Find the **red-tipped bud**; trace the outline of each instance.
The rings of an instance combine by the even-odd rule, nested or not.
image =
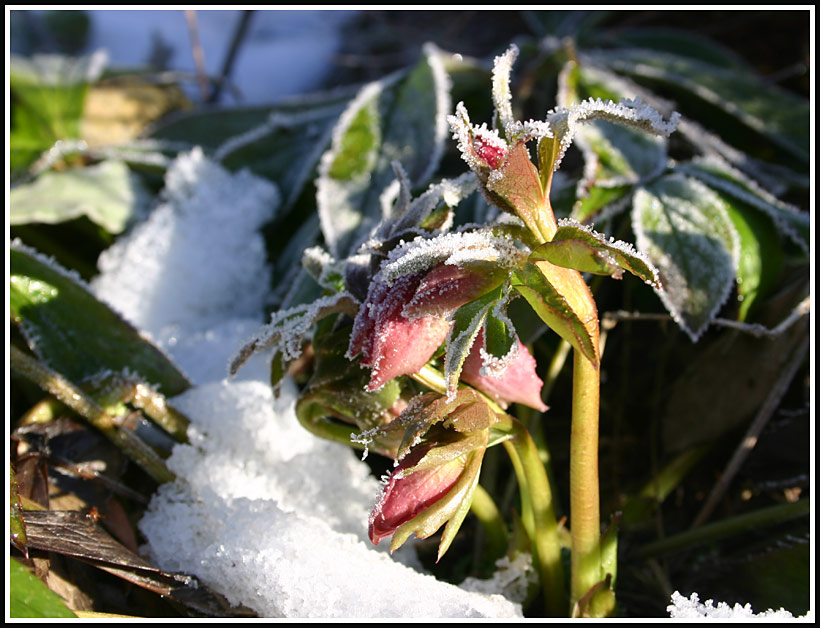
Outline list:
[[[466,464],[466,455],[450,460],[439,466],[425,468],[405,475],[406,470],[416,465],[433,446],[427,446],[413,451],[405,457],[392,473],[379,502],[371,514],[368,531],[370,540],[377,545],[381,539],[393,534],[399,526],[409,521],[445,496],[458,482]]]
[[[507,147],[506,143],[496,136],[488,133],[476,134],[473,143],[473,147],[478,158],[482,160],[489,167],[494,170],[498,169],[502,164],[507,153]]]

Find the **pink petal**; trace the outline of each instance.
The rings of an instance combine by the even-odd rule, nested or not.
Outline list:
[[[482,295],[499,283],[497,273],[489,272],[484,273],[454,265],[440,264],[428,272],[420,282],[412,298],[403,309],[403,313],[409,317],[433,315],[442,316],[448,315],[456,309]]]
[[[372,368],[371,377],[367,389],[371,391],[378,389],[388,381],[401,375],[413,373],[421,369],[445,339],[449,329],[449,322],[436,316],[427,316],[409,319],[402,315],[402,310],[415,293],[423,274],[419,273],[396,278],[391,287],[381,282],[374,282],[355,322],[348,352],[349,357],[362,353],[361,364]]]
[[[504,405],[511,403],[520,403],[544,412],[548,409],[541,398],[542,380],[536,375],[536,361],[523,344],[519,340],[517,354],[507,365],[506,369],[498,376],[480,374],[483,363],[480,351],[484,344],[484,330],[482,329],[475,341],[461,371],[461,379],[479,389],[496,401]]]

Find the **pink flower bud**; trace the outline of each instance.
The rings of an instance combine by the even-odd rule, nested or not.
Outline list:
[[[439,264],[428,271],[399,277],[390,285],[377,278],[373,282],[355,320],[348,353],[351,358],[361,353],[360,363],[373,370],[366,390],[374,391],[395,377],[419,371],[447,337],[451,324],[448,317],[453,311],[497,286],[508,273],[493,269],[482,272],[453,265]]]
[[[544,412],[548,409],[541,399],[542,380],[536,375],[536,361],[524,345],[519,340],[516,354],[508,362],[505,369],[497,375],[490,374],[482,375],[480,371],[485,364],[481,352],[484,345],[484,330],[482,329],[475,341],[470,352],[463,365],[460,378],[477,388],[504,406],[510,403],[520,403]]]
[[[427,467],[405,475],[406,470],[416,465],[433,446],[418,447],[405,457],[391,475],[379,501],[371,514],[368,531],[370,540],[377,545],[381,539],[393,534],[399,526],[409,521],[430,507],[445,496],[458,483],[466,464],[466,454],[437,466]]]
[[[361,307],[354,323],[348,353],[351,358],[361,352],[361,364],[372,369],[371,377],[366,390],[376,390],[393,378],[420,370],[445,339],[449,329],[449,322],[436,316],[408,318],[402,314],[403,308],[413,297],[425,273],[417,273],[397,278],[392,285],[376,280],[371,284],[367,298]]]

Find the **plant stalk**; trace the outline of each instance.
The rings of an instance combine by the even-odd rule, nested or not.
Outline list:
[[[571,605],[575,604],[587,591],[602,579],[600,540],[600,511],[598,455],[600,385],[600,371],[582,354],[576,350],[574,356],[572,419],[570,450],[570,525],[572,544]]]

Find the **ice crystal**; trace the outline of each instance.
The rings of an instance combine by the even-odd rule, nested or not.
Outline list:
[[[507,236],[496,236],[484,231],[452,232],[432,238],[418,237],[409,242],[403,242],[393,250],[383,264],[379,273],[381,280],[389,284],[402,276],[426,270],[438,264],[461,265],[477,262],[491,262],[503,268],[514,268],[522,263],[528,252],[520,247],[513,239]]]
[[[547,115],[547,121],[554,133],[561,137],[558,156],[553,169],[558,169],[565,153],[572,142],[579,122],[598,119],[609,120],[648,132],[663,136],[669,136],[676,128],[681,115],[676,112],[672,113],[668,120],[664,120],[660,113],[652,107],[637,100],[623,99],[617,103],[610,100],[604,101],[600,98],[585,100],[578,104],[567,107],[559,107],[550,111]]]
[[[675,590],[671,598],[672,603],[666,608],[671,618],[684,619],[731,619],[735,620],[754,619],[779,620],[794,619],[793,613],[781,608],[775,611],[771,609],[755,614],[750,604],[741,605],[737,602],[732,608],[726,602],[715,602],[709,598],[705,603],[700,603],[698,594],[693,592],[688,599]]]

